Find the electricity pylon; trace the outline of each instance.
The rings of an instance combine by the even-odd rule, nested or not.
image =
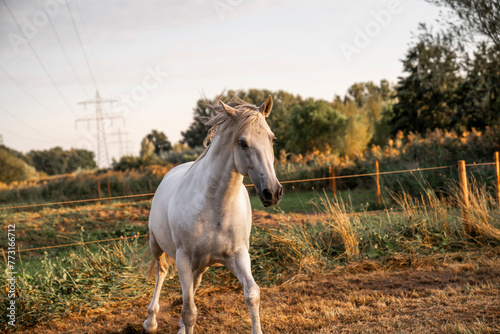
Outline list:
[[[109,158],[108,148],[106,140],[106,133],[104,124],[106,120],[120,119],[124,120],[122,116],[117,116],[113,115],[109,116],[104,114],[101,105],[105,103],[109,103],[111,104],[117,100],[101,98],[99,93],[97,90],[95,99],[80,102],[77,104],[81,104],[85,106],[94,104],[96,113],[95,116],[80,118],[75,121],[75,128],[78,123],[83,121],[87,122],[88,128],[91,122],[95,122],[96,127],[97,147],[97,164],[99,168],[106,167],[110,165]]]
[[[117,140],[109,142],[111,143],[109,144],[117,144],[118,146],[119,157],[117,158],[120,158],[125,155],[128,155],[130,151],[129,146],[130,144],[131,146],[131,141],[126,139],[127,138],[129,133],[127,132],[123,132],[119,127],[116,132],[108,134],[114,137],[117,137]]]

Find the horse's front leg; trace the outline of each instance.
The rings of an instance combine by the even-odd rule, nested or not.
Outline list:
[[[191,262],[186,254],[182,251],[178,251],[176,255],[176,264],[182,290],[183,305],[181,313],[182,317],[180,323],[180,329],[178,334],[192,334],[197,317],[197,309],[194,302],[194,298],[195,284],[198,280],[198,275],[193,270]]]
[[[242,249],[235,254],[232,258],[226,261],[226,265],[237,277],[244,287],[244,294],[245,300],[249,308],[252,322],[252,334],[262,334],[259,311],[260,299],[260,289],[253,277],[251,271],[251,263],[249,254],[247,249]]]

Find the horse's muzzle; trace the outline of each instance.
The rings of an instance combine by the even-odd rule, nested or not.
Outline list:
[[[262,203],[265,207],[273,206],[277,204],[278,204],[283,195],[283,188],[281,184],[277,183],[277,186],[272,190],[268,188],[264,188],[259,194],[259,197]]]

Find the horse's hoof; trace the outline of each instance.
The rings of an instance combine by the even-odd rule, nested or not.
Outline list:
[[[177,334],[185,334],[186,332],[184,324],[182,322],[182,320],[181,320],[179,332],[178,330]]]
[[[141,333],[142,334],[152,334],[156,333],[156,330],[152,331],[148,331],[143,327],[142,326]]]
[[[157,324],[156,322],[152,325],[149,324],[148,320],[144,321],[141,332],[141,334],[151,334],[156,333],[157,328]]]

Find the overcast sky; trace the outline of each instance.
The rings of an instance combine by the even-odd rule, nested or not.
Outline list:
[[[115,157],[119,154],[118,133],[122,133],[122,151],[126,152],[125,141],[129,141],[128,153],[138,155],[141,139],[153,129],[165,132],[172,143],[176,143],[192,121],[193,107],[201,96],[213,97],[224,89],[243,89],[254,88],[286,91],[303,96],[332,100],[335,95],[344,95],[347,88],[354,82],[387,79],[394,84],[402,73],[401,61],[420,22],[434,23],[440,10],[422,0],[385,1],[381,0],[291,0],[199,0],[179,1],[157,0],[132,1],[62,0],[1,0],[0,5],[0,133],[6,146],[24,152],[55,147],[97,149],[96,126],[75,120],[95,116],[95,106],[89,104],[86,109],[77,102],[93,99],[98,89],[102,98],[118,100],[112,106],[105,104],[104,112],[121,116],[106,124],[107,139],[110,152]]]

